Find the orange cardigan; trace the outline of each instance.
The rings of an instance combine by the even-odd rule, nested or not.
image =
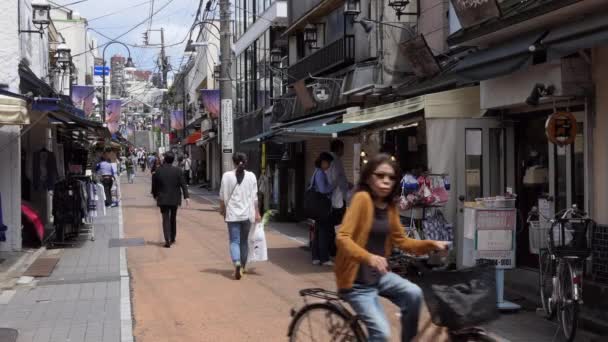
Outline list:
[[[338,289],[351,289],[357,275],[360,263],[368,263],[372,255],[365,248],[373,224],[375,207],[369,192],[359,191],[353,197],[350,206],[346,212],[336,239],[338,249],[335,266],[335,272]],[[435,249],[433,241],[411,239],[406,236],[400,221],[397,205],[390,205],[388,209],[388,217],[390,233],[387,238],[386,247],[387,257],[391,251],[393,245],[405,251],[416,254],[425,254]]]

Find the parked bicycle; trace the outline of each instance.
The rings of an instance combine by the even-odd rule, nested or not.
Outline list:
[[[595,223],[574,204],[572,207],[561,211],[552,219],[547,218],[539,212],[537,208],[532,208],[528,218],[531,229],[541,230],[544,238],[539,249],[539,284],[541,301],[546,318],[551,319],[557,315],[565,337],[568,342],[574,341],[578,324],[579,306],[583,304],[583,276],[584,262],[589,256],[591,252],[591,243],[588,237],[589,229]],[[549,227],[545,229],[537,222],[540,217],[549,222]]]
[[[498,314],[496,307],[496,287],[493,267],[484,265],[464,270],[449,270],[445,268],[432,269],[426,258],[416,258],[402,253],[392,255],[389,262],[392,271],[421,285],[433,322],[437,325],[447,327],[452,342],[496,342],[484,330],[473,326],[494,319]],[[291,313],[292,317],[288,333],[290,342],[303,341],[324,341],[361,342],[368,341],[364,325],[338,293],[319,288],[300,290],[305,305],[298,310],[293,309]],[[476,311],[474,313],[462,315],[463,306]],[[462,305],[464,299],[468,305]],[[313,301],[318,298],[322,301]]]

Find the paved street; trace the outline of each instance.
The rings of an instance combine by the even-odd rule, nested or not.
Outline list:
[[[308,252],[302,248],[306,230],[298,230],[294,225],[271,224],[267,232],[270,261],[252,266],[251,272],[241,281],[233,280],[227,245],[227,232],[221,218],[216,211],[216,197],[191,186],[193,202],[191,206],[178,212],[177,244],[170,249],[162,248],[160,215],[149,193],[149,181],[139,176],[135,185],[123,185],[124,201],[125,236],[133,238],[144,237],[147,246],[127,248],[134,309],[134,334],[137,341],[285,341],[291,308],[300,304],[298,289],[312,287],[335,288],[332,270],[310,265]],[[506,315],[489,327],[504,341],[561,341],[556,324],[545,321],[528,310],[518,314]],[[433,327],[425,313],[420,325],[421,333],[420,341],[445,341],[441,328]],[[393,322],[393,335],[398,336],[397,312],[393,306],[387,305],[388,312]],[[588,336],[582,334],[577,341],[589,341]]]
[[[4,304],[0,304],[0,327],[18,329],[19,333],[18,342],[52,342],[56,341],[87,342],[103,342],[132,341],[129,324],[125,328],[125,333],[121,338],[121,248],[109,248],[109,240],[120,236],[120,208],[111,208],[106,217],[100,217],[95,220],[95,242],[83,239],[76,247],[46,251],[45,256],[58,256],[62,257],[49,278],[39,278],[29,285],[24,285],[2,292],[11,298]],[[122,293],[128,297],[128,288]],[[130,324],[130,316],[126,320]]]

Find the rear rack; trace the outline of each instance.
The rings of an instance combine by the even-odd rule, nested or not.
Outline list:
[[[311,288],[307,289],[303,289],[299,291],[301,297],[312,297],[321,299],[329,301],[337,301],[341,300],[339,295],[335,292],[326,290],[321,288]]]

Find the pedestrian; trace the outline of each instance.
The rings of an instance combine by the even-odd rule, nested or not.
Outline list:
[[[259,211],[257,195],[258,195],[257,180],[255,176],[252,172],[246,171],[247,161],[247,156],[243,153],[235,153],[232,158],[236,169],[227,172],[223,174],[220,187],[220,213],[223,215],[228,227],[230,252],[235,271],[234,275],[237,280],[241,279],[244,273],[247,262],[248,252],[248,237],[251,223],[261,221],[261,217]]]
[[[331,220],[331,216],[330,208],[328,207],[327,214],[319,217],[315,217],[315,228],[313,236],[311,252],[312,256],[312,263],[316,265],[333,266],[333,262],[330,260],[331,230],[334,230]],[[310,189],[319,193],[324,196],[329,200],[333,190],[326,174],[334,158],[327,152],[322,152],[317,159],[315,163],[316,167],[311,180]]]
[[[162,164],[161,163],[160,158],[156,158],[154,155],[150,162],[151,163],[150,168],[151,174],[154,174]]]
[[[148,166],[152,171],[153,166],[155,166],[157,161],[156,154],[154,153],[150,153],[150,154],[147,161],[148,161]]]
[[[188,153],[185,153],[183,159],[183,167],[182,167],[187,185],[191,184],[190,183],[191,177],[190,172],[191,174],[192,165],[192,161],[190,158]]]
[[[332,140],[330,144],[330,153],[333,158],[333,160],[327,173],[329,181],[333,190],[331,197],[332,206],[331,215],[331,223],[333,227],[337,226],[341,223],[346,207],[346,203],[350,185],[349,185],[345,170],[341,159],[344,154],[344,143],[340,140]],[[335,257],[336,253],[335,237],[336,237],[335,228],[330,230],[330,255]]]
[[[128,182],[129,184],[133,184],[135,173],[135,165],[133,161],[133,159],[131,155],[128,155],[125,161],[126,172],[127,170]]]
[[[175,157],[172,152],[166,152],[164,160],[164,164],[156,170],[152,177],[152,196],[157,200],[157,205],[160,209],[162,216],[162,221],[165,243],[164,247],[169,248],[176,240],[176,223],[177,211],[182,202],[182,195],[189,207],[189,194],[181,170],[172,166]]]
[[[104,188],[105,198],[105,206],[109,208],[112,204],[112,192],[111,192],[113,184],[116,178],[116,175],[110,159],[105,153],[101,160],[96,167],[96,171],[101,180],[101,182]]]
[[[379,154],[368,162],[362,170],[357,191],[353,197],[337,235],[338,249],[335,268],[337,286],[341,295],[350,305],[367,327],[369,341],[390,341],[390,324],[379,301],[378,296],[387,298],[400,308],[402,329],[401,341],[412,341],[417,334],[419,313],[422,301],[422,291],[418,286],[388,270],[387,256],[392,252],[390,245],[414,254],[424,254],[434,251],[445,251],[448,245],[446,242],[410,239],[405,234],[400,222],[397,200],[400,194],[400,186],[398,181],[400,174],[398,167],[387,154]]]

